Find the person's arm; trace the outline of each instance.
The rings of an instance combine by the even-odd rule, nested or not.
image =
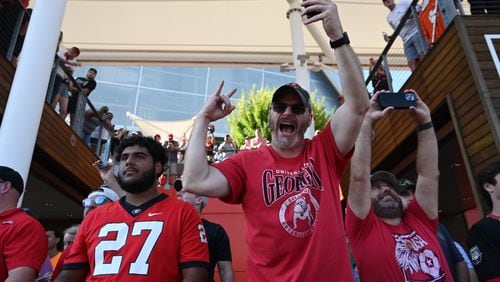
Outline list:
[[[365,85],[359,60],[349,44],[345,44],[335,49],[334,52],[343,90],[345,97],[345,101],[337,110],[331,120],[331,128],[336,141],[337,146],[341,154],[345,155],[351,150],[355,143],[361,127],[366,112],[369,106],[368,92]],[[302,6],[306,7],[302,14],[304,15],[310,11],[317,11],[322,13],[304,21],[305,25],[322,19],[324,29],[330,40],[334,41],[343,37],[343,30],[338,13],[336,4],[330,1],[307,0],[303,2]]]
[[[36,279],[37,272],[34,268],[30,267],[19,267],[8,271],[8,276],[6,280],[4,281],[9,282],[32,281]]]
[[[455,264],[455,267],[457,279],[456,281],[459,282],[467,282],[471,281],[471,279],[467,265],[465,262],[466,261],[460,261]]]
[[[221,93],[224,83],[222,82],[213,97],[210,98],[206,104],[200,111],[196,117],[185,154],[184,164],[183,185],[183,191],[205,196],[214,197],[222,197],[230,195],[231,190],[228,182],[224,175],[217,169],[208,165],[206,155],[205,145],[207,128],[209,123],[220,119],[230,114],[236,108],[231,103],[230,98],[236,92],[235,88],[225,95],[221,95]]]
[[[182,281],[185,282],[197,282],[195,281],[203,282],[207,281],[208,274],[208,270],[206,268],[200,267],[189,267],[191,268],[186,268],[182,269]]]
[[[94,166],[98,171],[104,184],[118,194],[120,198],[124,196],[125,196],[126,192],[122,189],[116,178],[114,174],[113,164],[111,163],[107,166],[103,168],[99,168],[98,163],[99,165],[99,161],[97,161],[94,165]]]
[[[436,219],[438,216],[438,182],[439,178],[438,157],[438,149],[437,140],[433,126],[423,130],[417,131],[418,145],[417,150],[416,167],[418,175],[416,185],[415,198],[417,202],[430,219]],[[417,126],[425,125],[432,121],[430,111],[426,104],[425,104],[414,90],[406,90],[406,91],[414,92],[416,97],[416,107],[411,107],[409,111],[415,121]]]
[[[177,141],[173,141],[175,142],[172,142],[174,149],[174,151],[178,152],[179,150],[180,152],[180,147],[178,142]]]
[[[230,261],[217,261],[217,265],[221,281],[222,282],[234,282],[234,272],[232,266],[232,262]]]
[[[363,219],[367,216],[371,207],[371,188],[370,181],[371,161],[373,132],[372,128],[377,121],[391,111],[392,107],[387,108],[380,112],[377,100],[379,95],[378,92],[370,99],[370,108],[366,114],[358,137],[356,143],[356,148],[351,161],[350,184],[348,198],[348,203],[351,210],[358,218]]]
[[[76,269],[74,270],[63,270],[59,275],[55,281],[56,282],[69,282],[80,281],[84,281],[89,270],[85,269]]]
[[[91,90],[87,88],[82,88],[82,92],[86,95],[88,96],[88,95]]]

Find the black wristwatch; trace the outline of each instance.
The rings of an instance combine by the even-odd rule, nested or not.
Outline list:
[[[331,48],[335,49],[342,46],[346,44],[350,44],[350,41],[348,37],[347,32],[344,32],[343,35],[343,37],[339,39],[334,41],[330,40],[330,44]]]

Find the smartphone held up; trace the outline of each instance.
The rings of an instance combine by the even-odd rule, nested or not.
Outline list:
[[[416,95],[412,92],[392,93],[394,92],[380,92],[378,98],[378,103],[382,109],[389,107],[394,107],[394,109],[408,109],[413,106],[416,107]]]

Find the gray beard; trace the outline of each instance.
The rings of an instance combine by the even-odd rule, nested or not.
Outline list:
[[[374,212],[378,217],[383,218],[391,219],[396,218],[401,218],[403,215],[403,208],[401,199],[393,199],[389,200],[384,200],[386,201],[378,200],[372,200],[372,204],[374,208]]]

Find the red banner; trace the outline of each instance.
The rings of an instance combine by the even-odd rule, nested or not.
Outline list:
[[[422,9],[419,15],[419,19],[423,32],[427,39],[430,45],[434,44],[439,38],[441,36],[445,29],[443,18],[441,11],[438,6],[436,0],[424,0]]]

